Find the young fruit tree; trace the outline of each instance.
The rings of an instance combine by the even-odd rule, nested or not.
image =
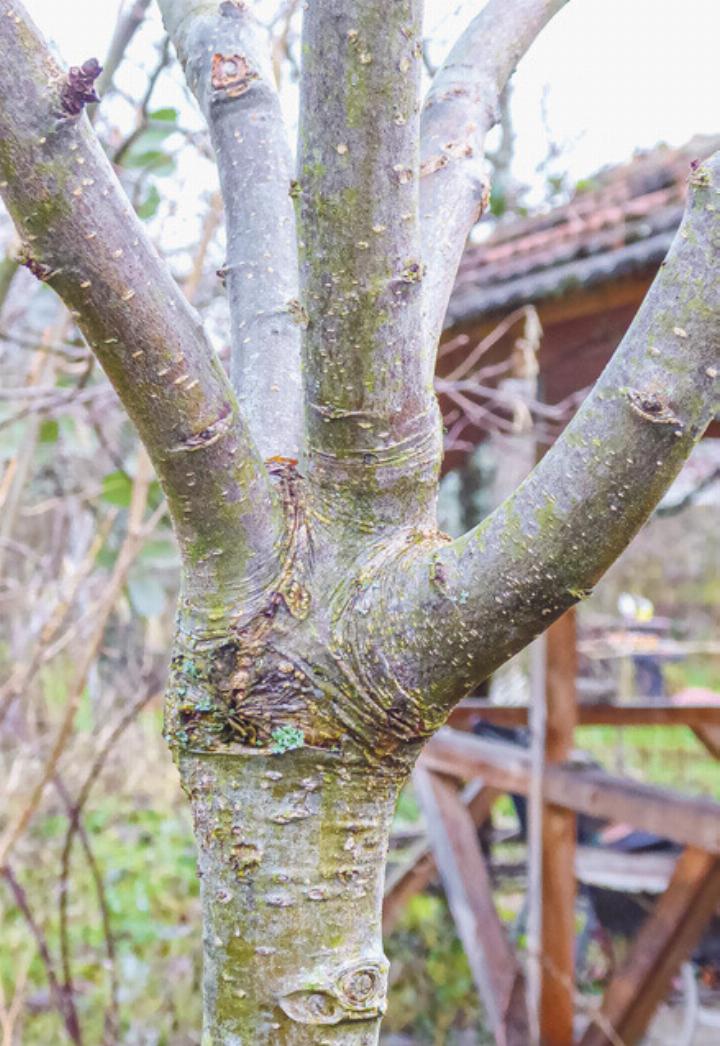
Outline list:
[[[310,0],[304,7],[297,162],[293,163],[262,33],[246,0],[159,0],[165,24],[212,134],[228,224],[226,280],[234,345],[229,378],[125,196],[84,112],[100,68],[93,60],[67,71],[59,67],[19,0],[0,2],[0,188],[21,239],[26,264],[63,299],[122,399],[162,482],[181,552],[183,572],[167,695],[166,732],[194,815],[204,923],[204,1044],[376,1044],[388,980],[379,927],[384,866],[394,802],[425,741],[442,725],[454,703],[587,594],[646,519],[717,411],[720,356],[720,155],[692,168],[685,221],[641,309],[596,387],[559,440],[515,493],[480,525],[455,541],[437,531],[435,511],[442,442],[432,375],[444,314],[466,237],[487,203],[482,144],[496,117],[500,93],[519,59],[564,0],[491,0],[462,34],[420,103],[422,0]]]

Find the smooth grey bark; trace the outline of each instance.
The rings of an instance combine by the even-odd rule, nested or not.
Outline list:
[[[435,76],[423,105],[421,131],[421,218],[424,262],[427,268],[424,308],[428,376],[434,373],[436,348],[462,252],[471,229],[486,208],[490,188],[484,156],[485,137],[500,118],[500,97],[518,62],[550,19],[567,4],[567,0],[490,0],[462,34]]]
[[[431,383],[422,373],[423,332],[421,318],[424,270],[421,257],[418,199],[418,95],[421,59],[421,1],[413,0],[321,3],[308,4],[303,23],[298,189],[302,292],[308,320],[303,349],[308,471],[319,512],[329,521],[379,530],[396,522],[400,511],[407,525],[423,523],[431,527],[441,449],[439,412]]]
[[[513,65],[560,2],[491,0],[438,75],[424,120],[426,162],[421,170],[418,86],[420,0],[312,0],[304,15],[299,168],[290,191],[298,211],[302,300],[292,310],[302,332],[305,466],[278,452],[264,465],[254,437],[277,362],[285,354],[292,369],[292,338],[271,332],[259,317],[283,300],[297,269],[286,202],[279,200],[286,162],[275,100],[249,34],[246,2],[164,4],[166,17],[214,135],[239,273],[260,262],[241,232],[261,227],[260,255],[276,230],[282,276],[263,282],[256,301],[232,289],[233,324],[256,340],[242,362],[242,410],[198,323],[137,223],[77,103],[89,71],[62,75],[18,0],[6,0],[0,35],[5,62],[0,70],[0,188],[27,248],[27,263],[64,298],[123,399],[155,463],[171,504],[183,560],[183,586],[167,696],[165,731],[194,810],[205,929],[205,1044],[373,1046],[384,1006],[386,969],[379,944],[381,879],[394,798],[427,738],[441,725],[455,701],[588,591],[652,510],[719,405],[720,293],[715,276],[720,236],[720,158],[694,166],[687,217],[664,267],[619,352],[571,426],[522,486],[483,524],[454,543],[438,532],[434,513],[441,437],[429,363],[454,270],[478,203],[477,157],[497,96]],[[261,436],[262,450],[287,447],[293,424]],[[276,158],[269,166],[246,152],[253,142]],[[243,188],[252,170],[263,171],[268,180]],[[261,357],[266,337],[274,347],[267,362]]]
[[[657,504],[720,407],[720,284],[711,274],[716,271],[720,239],[717,204],[720,193],[720,157],[719,153],[690,170],[687,211],[674,242],[627,334],[575,418],[519,488],[480,525],[428,557],[407,555],[402,566],[402,592],[388,584],[384,608],[386,616],[401,613],[408,627],[399,633],[395,656],[386,654],[389,672],[408,671],[408,662],[419,667],[412,675],[414,688],[425,689],[449,709],[459,692],[490,674],[571,606],[588,596],[601,576],[623,550]],[[436,653],[431,666],[424,655],[431,645]]]
[[[207,120],[218,163],[226,220],[227,259],[222,269],[230,303],[232,346],[231,378],[252,435],[263,457],[280,456],[299,458],[302,442],[300,348],[303,313],[299,299],[295,218],[290,191],[293,174],[291,156],[272,73],[267,36],[246,5],[190,0],[160,0],[164,21],[181,60],[188,81]]]

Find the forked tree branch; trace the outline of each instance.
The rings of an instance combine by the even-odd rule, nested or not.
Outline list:
[[[364,0],[314,0],[304,11],[300,126],[299,191],[302,286],[308,324],[304,340],[304,376],[310,477],[330,517],[372,528],[406,517],[409,524],[426,514],[433,496],[440,456],[439,421],[431,384],[422,375],[421,289],[423,284],[418,217],[418,89],[421,58],[421,0]]]
[[[494,513],[466,535],[431,552],[408,549],[401,562],[401,575],[386,580],[384,596],[374,611],[381,621],[403,620],[388,665],[411,685],[434,697],[441,709],[516,653],[572,605],[585,598],[647,518],[720,408],[720,284],[715,278],[720,250],[720,157],[719,153],[690,171],[690,193],[685,217],[668,255],[622,343],[570,425],[521,486]]]
[[[423,107],[421,126],[421,222],[424,260],[427,270],[424,294],[427,374],[433,376],[436,348],[459,263],[469,232],[486,206],[489,186],[485,176],[484,139],[500,117],[500,95],[520,60],[547,23],[568,0],[490,0],[458,40],[434,78]]]
[[[155,250],[125,196],[81,108],[89,95],[93,64],[64,76],[22,5],[16,0],[4,0],[0,20],[0,98],[0,190],[25,246],[26,264],[65,301],[116,389],[149,452],[166,493],[185,562],[192,565],[194,593],[215,589],[222,578],[233,577],[239,586],[246,575],[267,576],[275,569],[273,551],[282,525],[268,477],[254,447],[222,367],[212,351],[198,319]]]
[[[300,376],[301,315],[298,286],[298,268],[294,210],[291,197],[292,161],[272,72],[267,35],[243,3],[198,0],[159,0],[165,24],[208,124],[218,164],[226,216],[227,256],[224,271],[230,306],[232,335],[231,378],[253,437],[263,456],[298,457],[301,445],[302,394]]]

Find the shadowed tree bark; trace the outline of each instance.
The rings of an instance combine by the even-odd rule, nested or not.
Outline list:
[[[563,0],[491,0],[459,40],[419,107],[422,0],[311,0],[304,13],[298,160],[294,171],[262,34],[243,0],[159,0],[165,22],[211,131],[225,200],[233,355],[229,381],[201,327],[133,213],[83,112],[97,71],[91,62],[68,73],[58,66],[19,2],[3,0],[0,12],[0,188],[25,247],[25,261],[66,302],[136,424],[168,497],[184,571],[167,696],[166,733],[194,813],[204,920],[204,1044],[376,1044],[388,980],[379,927],[384,863],[394,801],[425,740],[441,725],[455,702],[588,592],[648,516],[718,408],[720,285],[713,277],[720,238],[720,158],[692,169],[687,214],[670,254],[618,352],[569,428],[519,489],[479,527],[454,542],[438,532],[434,515],[442,438],[432,379],[439,331],[466,236],[487,201],[482,141],[496,119],[499,95],[518,60]]]

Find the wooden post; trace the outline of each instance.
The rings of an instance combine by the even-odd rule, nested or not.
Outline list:
[[[418,767],[414,775],[414,784],[427,821],[428,832],[437,866],[458,933],[462,941],[486,1015],[488,1024],[498,1046],[527,1046],[528,1036],[522,972],[494,906],[490,879],[478,840],[476,824],[453,783],[444,778]]]
[[[540,1035],[543,1046],[572,1046],[574,1001],[575,877],[576,816],[574,812],[547,802],[543,811],[542,834],[542,907],[540,1007]],[[570,610],[548,629],[546,640],[546,734],[545,761],[547,765],[564,762],[571,755],[577,716],[576,676],[577,667],[575,610]]]
[[[693,949],[720,900],[720,859],[698,849],[687,848],[678,860],[669,886],[640,930],[622,967],[610,982],[599,1011],[580,1040],[580,1046],[613,1046],[620,1041],[625,1046],[633,1046],[641,1040],[659,1003],[666,995],[674,974]]]

